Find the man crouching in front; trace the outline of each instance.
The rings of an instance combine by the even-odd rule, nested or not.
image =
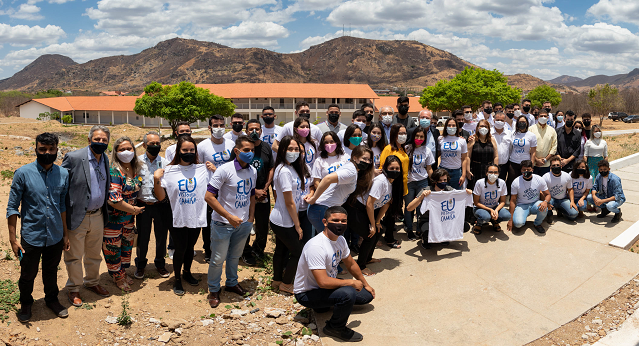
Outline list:
[[[361,305],[370,303],[375,297],[375,290],[368,284],[355,260],[351,256],[346,240],[342,236],[347,227],[347,213],[344,208],[338,206],[327,208],[323,221],[325,227],[322,233],[312,238],[304,247],[298,265],[294,285],[295,299],[303,306],[311,308],[320,313],[328,311],[333,306],[333,315],[327,322],[323,330],[324,334],[344,340],[353,342],[362,340],[363,336],[349,328],[346,325],[354,305]],[[336,279],[337,269],[341,260],[355,279],[349,280]]]

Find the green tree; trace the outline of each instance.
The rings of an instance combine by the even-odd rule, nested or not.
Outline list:
[[[619,109],[623,106],[623,100],[618,89],[608,84],[603,85],[598,85],[589,91],[588,96],[588,103],[593,110],[595,115],[599,115],[600,119],[599,126],[601,126],[605,115],[614,110]]]
[[[533,106],[537,106],[541,108],[544,102],[549,101],[553,107],[556,107],[562,100],[561,94],[550,86],[544,84],[540,85],[529,92],[526,96],[526,98],[530,99]]]
[[[63,123],[68,124],[72,123],[73,121],[73,116],[69,114],[67,114],[62,117],[62,119]]]
[[[484,100],[489,100],[494,103],[499,102],[506,104],[518,102],[521,98],[522,89],[510,87],[507,83],[507,78],[500,72],[496,70],[485,70],[480,68],[466,67],[463,71],[458,74],[451,80],[440,80],[436,85],[427,87],[423,91],[420,100],[420,104],[432,111],[454,110],[459,109],[464,105],[468,105],[475,109],[479,108]]]
[[[232,116],[235,106],[231,101],[222,97],[211,94],[209,90],[197,87],[193,84],[188,82],[181,82],[180,84],[163,86],[159,83],[153,82],[144,88],[145,95],[137,100],[134,108],[134,112],[140,115],[152,118],[159,117],[167,120],[171,126],[174,133],[177,122],[182,121],[193,123],[199,121],[206,121],[212,114],[219,114],[226,117]]]

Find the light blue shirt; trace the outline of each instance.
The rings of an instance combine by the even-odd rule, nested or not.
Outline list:
[[[87,207],[87,211],[91,211],[97,209],[102,208],[105,202],[106,185],[107,171],[105,165],[104,152],[100,157],[100,161],[99,164],[90,148],[87,148],[88,153],[90,174],[91,179],[90,186],[90,190],[91,196]]]
[[[154,181],[153,175],[156,170],[165,168],[168,164],[167,160],[158,155],[155,159],[151,162],[146,152],[143,154],[138,156],[138,160],[142,163],[142,167],[139,174],[142,179],[142,185],[137,197],[138,199],[147,203],[154,203],[158,201],[153,193]]]
[[[388,143],[390,143],[390,133],[392,125],[392,124],[388,126],[382,123],[382,127],[384,130],[387,142]]]
[[[69,176],[68,171],[54,164],[47,172],[37,161],[20,167],[15,173],[11,187],[7,209],[7,218],[12,215],[19,215],[21,219],[21,236],[30,246],[45,247],[54,245],[61,241],[63,236],[63,227],[61,213],[66,211],[65,200],[69,186]]]

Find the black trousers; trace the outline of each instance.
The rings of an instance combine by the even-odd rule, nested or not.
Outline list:
[[[35,280],[37,275],[40,263],[42,257],[42,277],[45,295],[45,302],[50,303],[57,302],[59,291],[57,284],[57,269],[61,259],[63,248],[63,242],[62,240],[56,244],[44,247],[38,247],[30,245],[21,237],[21,245],[24,250],[23,258],[20,262],[21,272],[18,284],[20,295],[20,303],[23,305],[32,305],[34,301],[32,294]]]
[[[270,203],[256,203],[255,206],[254,222],[253,227],[256,236],[252,246],[250,244],[250,234],[247,238],[243,252],[243,256],[249,257],[254,253],[260,257],[264,255],[264,251],[268,240],[269,220],[271,208]]]
[[[511,193],[511,187],[514,180],[520,176],[521,176],[521,165],[510,161],[508,163],[508,177],[506,182],[507,184],[508,192],[509,196]]]
[[[349,228],[357,234],[363,239],[359,248],[359,252],[357,260],[360,269],[365,269],[367,264],[372,258],[377,242],[381,236],[381,232],[377,232],[371,237],[369,237],[370,233],[370,223],[366,209],[364,205],[358,201],[356,201],[354,206],[348,209],[348,220]],[[380,209],[374,209],[374,217],[378,216]]]
[[[285,284],[291,284],[295,278],[298,263],[302,250],[302,244],[298,234],[294,227],[281,227],[270,222],[271,228],[275,234],[276,238],[276,244],[273,257],[273,281],[281,281]]]
[[[155,256],[154,263],[156,268],[165,268],[165,263],[166,247],[168,230],[172,223],[172,213],[170,203],[158,203],[150,205],[142,203],[139,205],[145,207],[144,212],[136,216],[136,224],[138,235],[135,263],[136,267],[141,268],[145,268],[148,262],[147,257],[149,243],[151,236],[151,227],[153,224],[153,231],[155,238]]]
[[[392,211],[395,203],[403,203],[403,198],[398,201],[392,200],[386,213],[381,222],[385,229],[385,234],[384,238],[387,243],[391,243],[395,242],[395,237],[394,237],[396,217]]]
[[[509,161],[506,162],[506,163],[499,165],[500,171],[499,178],[505,181],[507,181],[507,177],[509,168]]]
[[[193,253],[194,247],[198,239],[200,231],[200,228],[177,228],[171,227],[170,231],[175,245],[175,251],[173,259],[174,274],[177,281],[181,280],[181,272],[183,266],[184,273],[190,273],[191,267],[193,260]]]
[[[205,256],[205,258],[210,258],[212,250],[211,249],[211,242],[210,238],[211,234],[211,215],[213,211],[211,207],[207,204],[207,225],[206,230],[202,229],[203,248]]]

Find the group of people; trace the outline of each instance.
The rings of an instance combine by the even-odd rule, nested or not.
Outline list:
[[[135,155],[135,143],[126,136],[114,141],[110,159],[105,152],[111,140],[108,127],[96,125],[89,130],[88,147],[66,154],[60,167],[56,165],[58,138],[47,132],[36,137],[36,161],[15,171],[7,210],[11,247],[21,261],[19,321],[27,322],[31,316],[32,292],[41,256],[46,305],[60,318],[69,314],[59,302],[56,272],[63,252],[69,278],[66,285],[68,300],[73,306],[82,306],[81,286],[101,296],[110,294],[98,281],[102,254],[116,287],[128,293],[134,280],[126,274],[136,247],[134,278],[144,279],[151,231],[156,241],[154,265],[160,277],[170,277],[165,261],[168,247],[173,263],[173,293],[185,295],[184,284],[199,285],[191,270],[195,247],[201,231],[205,258],[208,263],[208,302],[213,309],[220,304],[221,278],[225,270],[225,290],[243,296],[250,293],[238,283],[238,262],[253,265],[264,256],[270,228],[275,236],[272,288],[295,296],[300,304],[318,311],[335,309],[323,332],[344,340],[361,341],[362,335],[345,326],[353,305],[370,303],[376,294],[364,277],[376,274],[367,266],[381,261],[373,257],[375,248],[384,244],[396,249],[402,246],[396,238],[396,221],[402,221],[408,240],[420,240],[423,248],[452,239],[439,227],[432,227],[430,201],[443,198],[441,220],[457,219],[453,231],[480,233],[489,222],[495,231],[501,231],[500,222],[508,221],[508,231],[523,227],[529,214],[535,214],[534,227],[544,234],[543,221],[553,222],[553,209],[571,221],[583,216],[584,211],[601,208],[600,218],[614,212],[613,222],[618,222],[625,199],[619,177],[610,172],[606,143],[598,126],[592,125],[588,114],[583,114],[579,122],[572,111],[553,113],[549,102],[542,109],[531,108],[529,100],[504,107],[486,100],[478,111],[465,106],[445,118],[443,133],[437,127],[437,120],[429,110],[420,111],[417,123],[408,114],[409,98],[399,97],[396,107],[380,106],[377,122],[373,104],[365,104],[344,123],[339,105],[329,105],[326,122],[311,123],[309,104],[298,102],[295,109],[296,119],[283,126],[275,126],[275,109],[265,106],[259,119],[245,121],[241,113],[231,116],[232,131],[226,133],[224,117],[212,114],[207,124],[211,136],[198,144],[191,136],[191,126],[185,122],[178,123],[175,130],[176,141],[161,158],[161,137],[153,130],[143,137],[144,154]],[[446,195],[459,192],[469,196],[461,217],[454,215],[456,203]],[[352,280],[336,279],[343,267],[354,276]],[[16,239],[17,216],[22,218],[20,243]]]

